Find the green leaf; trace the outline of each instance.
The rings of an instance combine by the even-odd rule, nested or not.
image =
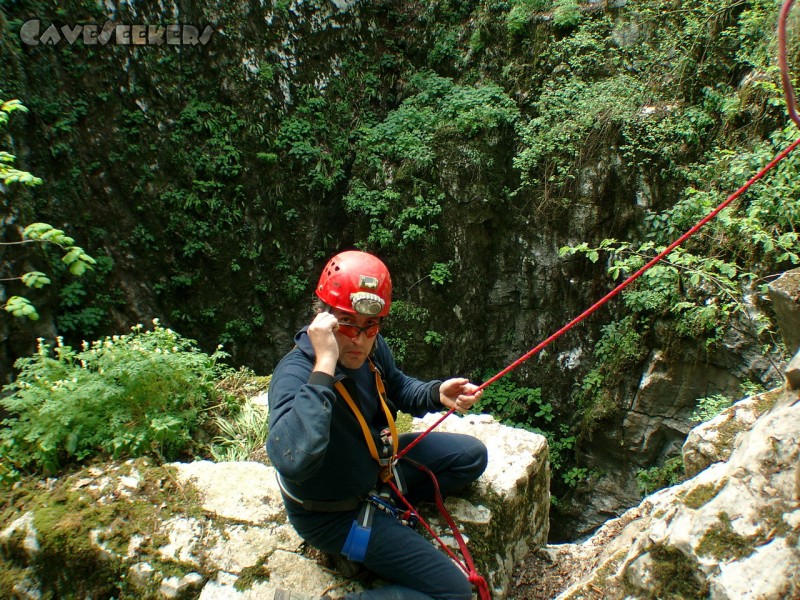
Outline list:
[[[8,300],[4,308],[14,316],[17,317],[26,317],[34,321],[39,319],[39,316],[35,308],[31,302],[25,298],[20,296],[11,296]]]
[[[69,266],[69,270],[72,275],[77,276],[82,276],[85,272],[87,270],[87,266],[84,262],[80,261],[76,261]]]
[[[73,455],[76,451],[79,439],[77,434],[73,431],[73,432],[69,433],[66,440],[65,448],[68,454]]]
[[[23,283],[28,287],[39,289],[52,282],[43,272],[35,271],[26,273],[21,276]]]
[[[62,258],[62,260],[65,264],[70,265],[74,263],[79,260],[82,253],[82,249],[78,247],[72,247]]]
[[[37,222],[27,225],[23,232],[23,237],[27,239],[35,240],[39,240],[44,234],[53,229],[53,227],[46,223]]]

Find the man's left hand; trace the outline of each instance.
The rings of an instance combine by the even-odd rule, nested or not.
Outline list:
[[[439,391],[441,404],[449,410],[454,409],[461,414],[465,413],[481,398],[483,391],[478,391],[478,386],[474,384],[470,383],[468,379],[460,378],[453,378],[443,382],[440,387]]]

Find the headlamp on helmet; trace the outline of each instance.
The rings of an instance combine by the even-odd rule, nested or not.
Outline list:
[[[324,302],[332,307],[352,314],[356,313],[373,317],[382,317],[387,315],[390,309],[392,285],[389,271],[381,260],[368,253],[357,251],[345,251],[331,258],[323,270],[316,290],[317,296]]]

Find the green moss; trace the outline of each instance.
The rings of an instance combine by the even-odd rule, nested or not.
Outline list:
[[[724,478],[718,482],[698,485],[687,492],[683,499],[684,504],[689,508],[697,510],[712,500],[721,490],[727,482],[727,478]]]
[[[733,531],[728,515],[724,513],[719,514],[720,521],[710,529],[706,533],[701,539],[696,549],[699,556],[712,556],[720,560],[726,560],[737,559],[751,554],[754,548],[753,542]]]
[[[722,448],[731,448],[737,435],[743,431],[749,430],[751,425],[737,420],[731,417],[718,427],[719,440],[716,444]],[[775,404],[781,393],[781,389],[776,389],[762,394],[754,398],[755,402],[753,408],[757,418],[769,411]]]
[[[270,578],[270,572],[268,568],[262,564],[252,566],[242,569],[237,580],[233,586],[239,591],[243,591],[251,588],[253,584],[264,581],[268,581]],[[263,560],[258,562],[263,563]]]
[[[26,587],[25,582],[33,580],[33,571],[28,568],[21,568],[6,560],[0,558],[0,596],[7,598],[19,598],[18,589]]]
[[[85,469],[46,483],[33,479],[21,482],[13,491],[0,516],[0,528],[6,527],[23,514],[31,511],[40,549],[31,560],[20,550],[22,533],[12,539],[4,550],[0,565],[3,576],[0,580],[0,592],[12,589],[28,576],[41,583],[43,598],[72,597],[143,597],[143,590],[126,590],[125,573],[130,566],[127,554],[129,540],[136,535],[143,539],[136,560],[146,560],[163,572],[169,570],[170,563],[160,558],[157,549],[167,542],[166,535],[159,532],[159,526],[180,507],[180,515],[200,517],[204,514],[197,492],[193,487],[179,485],[170,468],[152,465],[146,458],[115,466],[105,467],[103,475],[94,475],[91,470]],[[129,498],[120,498],[116,490],[120,476],[135,472],[140,476],[140,488]],[[91,541],[93,531],[96,542]]]
[[[778,388],[766,392],[755,397],[755,409],[757,416],[761,416],[773,408],[783,392],[782,388]]]
[[[648,597],[664,600],[700,600],[708,597],[708,585],[695,562],[677,549],[664,546],[656,545],[649,552],[652,563],[651,567],[652,585],[647,589]],[[625,586],[632,591],[640,589],[637,583],[628,579]]]
[[[396,426],[399,433],[407,433],[412,431],[412,425],[413,417],[405,413],[399,412],[396,419]]]
[[[761,526],[757,541],[757,545],[767,543],[777,537],[785,537],[790,545],[796,544],[797,534],[792,528],[784,519],[784,515],[794,510],[788,506],[773,505],[761,508],[758,513]],[[794,538],[794,542],[790,541]]]

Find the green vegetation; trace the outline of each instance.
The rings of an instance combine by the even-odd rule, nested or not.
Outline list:
[[[693,488],[687,492],[683,499],[684,504],[688,507],[697,510],[712,500],[720,492],[727,482],[727,478],[723,478],[719,482],[699,485]]]
[[[519,386],[506,376],[495,382],[486,389],[481,399],[475,406],[475,410],[491,412],[499,421],[509,425],[535,431],[538,425],[546,425],[553,420],[553,408],[551,404],[543,400],[541,396],[541,389]],[[487,379],[494,373],[487,373],[482,379]]]
[[[722,394],[716,394],[711,396],[698,399],[696,408],[692,415],[692,420],[696,422],[704,422],[709,421],[731,406],[734,402],[729,398]]]
[[[637,485],[643,496],[649,495],[661,489],[675,485],[679,483],[685,479],[685,474],[683,460],[681,456],[677,456],[668,459],[660,466],[655,466],[637,471],[636,476]]]
[[[702,423],[712,419],[731,406],[737,400],[722,394],[714,394],[714,395],[697,399],[696,407],[691,417],[693,421]],[[740,393],[742,398],[750,397],[765,392],[763,386],[749,381],[744,381],[740,387]]]
[[[524,429],[543,435],[548,440],[550,466],[553,477],[568,488],[573,489],[596,474],[588,469],[576,466],[573,455],[573,450],[577,441],[576,435],[571,432],[568,424],[555,422],[554,406],[549,402],[543,400],[541,388],[532,388],[518,385],[510,377],[503,377],[486,388],[480,401],[475,405],[474,410],[491,413],[500,423]],[[475,379],[489,379],[494,373],[487,373]],[[557,503],[557,497],[551,496],[552,501]]]
[[[779,165],[772,187],[754,186],[747,205],[738,210],[724,211],[720,217],[708,225],[704,234],[674,251],[663,261],[648,271],[622,294],[628,316],[605,327],[597,348],[598,364],[583,383],[585,418],[588,422],[597,421],[596,414],[604,415],[616,408],[608,399],[608,391],[619,383],[618,375],[645,356],[649,338],[646,334],[659,324],[662,338],[673,336],[703,340],[708,349],[719,345],[734,322],[743,323],[753,340],[763,340],[767,351],[779,344],[774,326],[765,317],[753,318],[744,295],[764,284],[764,278],[756,273],[772,272],[800,264],[793,210],[782,211],[781,193],[791,196],[800,193],[793,182],[800,173],[796,164],[790,162]],[[582,254],[596,263],[603,252],[607,255],[607,271],[612,279],[619,280],[630,275],[703,215],[724,198],[721,190],[701,192],[688,187],[681,201],[671,208],[648,219],[646,233],[652,240],[639,244],[607,239],[594,248],[586,243],[560,249],[562,254]],[[747,154],[734,157],[718,155],[703,166],[722,179],[730,179],[722,169],[744,178],[757,165],[765,163],[793,132],[786,129]],[[722,410],[725,399],[717,396],[705,400],[696,416],[711,418],[713,412]],[[624,350],[606,354],[600,349],[610,345]],[[627,338],[619,338],[619,329],[627,332]]]
[[[98,456],[118,458],[152,455],[169,461],[197,451],[198,445],[194,437],[211,407],[223,399],[215,386],[227,371],[219,362],[225,355],[219,350],[211,355],[200,352],[192,342],[155,322],[152,331],[136,326],[129,334],[104,338],[75,350],[60,340],[53,349],[41,340],[36,355],[18,360],[19,376],[3,390],[9,393],[1,403],[11,414],[0,434],[1,478],[6,482],[29,470],[54,475],[67,465]]]
[[[458,161],[463,168],[479,171],[495,166],[495,157],[482,145],[486,136],[501,128],[513,126],[519,115],[516,105],[499,86],[492,84],[477,86],[458,85],[453,80],[423,70],[411,76],[407,91],[409,96],[381,122],[366,126],[359,131],[354,170],[356,175],[349,184],[349,190],[343,201],[348,214],[358,221],[366,217],[369,226],[362,246],[379,248],[433,245],[447,195],[436,175],[436,167],[445,158]],[[443,282],[442,269],[446,263],[436,262],[431,265],[433,281]],[[446,156],[455,149],[456,157]]]
[[[392,303],[390,314],[382,328],[382,334],[391,348],[396,362],[401,363],[420,347],[418,340],[420,332],[429,331],[427,327],[431,319],[429,310],[419,307],[413,303],[395,299]]]
[[[268,433],[268,413],[264,405],[253,403],[252,398],[267,388],[271,377],[257,377],[248,369],[242,369],[229,375],[217,385],[229,398],[223,410],[215,411],[209,427],[217,431],[209,446],[209,451],[213,459],[218,462],[229,461],[245,461],[251,459],[255,451],[264,447]],[[230,401],[231,397],[239,399],[238,403]]]
[[[0,246],[11,246],[29,243],[35,243],[44,246],[57,246],[64,252],[61,261],[73,276],[81,276],[97,262],[80,247],[75,245],[75,240],[65,234],[63,230],[57,229],[46,223],[33,223],[24,228],[21,242],[0,242]],[[25,171],[14,168],[15,156],[7,151],[0,151],[0,181],[5,186],[16,184],[32,187],[42,184],[42,180]],[[32,320],[39,320],[39,315],[34,305],[27,297],[12,294],[6,301],[4,309],[16,317],[26,317]],[[51,283],[50,277],[40,271],[31,271],[9,277],[2,269],[0,282],[20,281],[28,288],[39,289]],[[0,128],[5,128],[13,111],[27,112],[27,108],[17,100],[0,101]]]
[[[708,585],[701,573],[697,564],[678,549],[666,546],[654,545],[648,552],[652,562],[651,571],[652,580],[646,591],[654,597],[666,600],[702,600],[708,597]],[[638,592],[637,582],[627,579],[625,583],[628,590],[633,593]]]
[[[404,369],[421,377],[483,370],[547,333],[570,312],[639,267],[793,140],[797,132],[787,127],[774,58],[775,1],[769,0],[587,4],[568,0],[433,0],[427,3],[364,3],[328,17],[315,6],[274,1],[266,28],[225,7],[215,13],[226,35],[205,48],[70,47],[25,49],[17,41],[23,14],[49,14],[43,2],[16,2],[0,18],[2,96],[25,98],[32,115],[23,128],[9,122],[9,137],[44,180],[34,197],[17,184],[4,198],[5,223],[54,223],[84,242],[97,263],[81,280],[69,279],[57,245],[45,251],[53,267],[40,269],[54,283],[42,293],[43,331],[52,323],[72,347],[113,332],[111,321],[132,323],[159,315],[210,352],[222,342],[234,363],[270,368],[292,345],[288,334],[305,320],[315,275],[323,260],[346,246],[376,251],[391,265],[397,298],[384,331]],[[652,270],[587,327],[577,385],[568,377],[554,377],[547,360],[529,363],[525,393],[501,388],[489,409],[502,420],[544,432],[566,488],[590,476],[571,456],[600,427],[616,427],[650,349],[673,351],[688,343],[713,351],[734,328],[769,350],[778,344],[772,323],[753,319],[752,306],[769,277],[798,263],[798,161],[784,161],[772,174],[660,266]],[[499,268],[519,273],[519,306],[497,307],[491,299]],[[90,23],[105,17],[94,3],[68,0],[59,10]],[[565,244],[559,267],[543,270],[538,252]],[[230,407],[222,417],[257,423],[257,409]],[[468,334],[452,312],[456,306],[469,316],[486,315]],[[16,319],[10,333],[32,342],[34,323]],[[496,323],[518,313],[515,333],[503,338]],[[137,22],[135,8],[120,5],[119,22]],[[220,452],[241,434],[233,423]],[[16,300],[8,305],[19,315],[31,310]],[[31,274],[31,285],[45,283],[41,274]]]

